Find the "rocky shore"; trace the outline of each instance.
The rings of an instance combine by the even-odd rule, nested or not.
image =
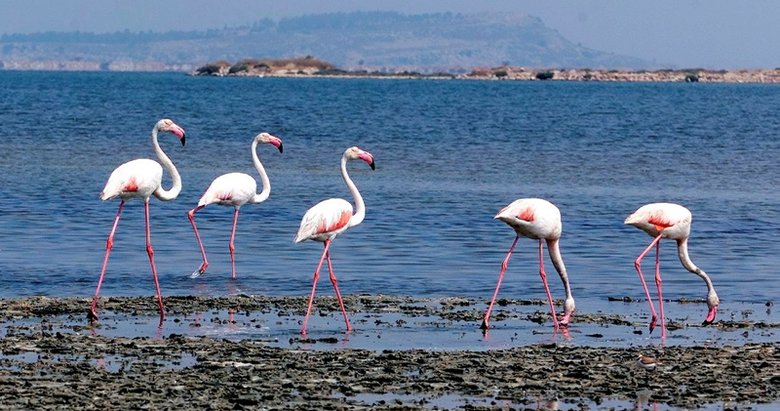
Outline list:
[[[377,343],[375,349],[357,349],[341,346],[343,334],[307,338],[293,331],[283,334],[285,346],[241,335],[202,335],[172,332],[153,337],[121,335],[116,330],[155,316],[154,299],[144,297],[103,299],[100,307],[106,318],[92,327],[86,322],[87,299],[54,299],[39,297],[0,301],[0,396],[5,409],[328,409],[481,409],[640,408],[656,405],[692,408],[705,406],[746,409],[780,402],[780,344],[775,333],[780,325],[750,320],[722,321],[716,325],[725,331],[735,328],[749,332],[771,333],[773,342],[679,346],[598,347],[576,344],[567,339],[500,349],[453,350],[399,349]],[[262,313],[271,319],[264,327],[291,321],[294,327],[305,308],[306,298],[238,296],[234,297],[171,297],[166,300],[167,315],[164,329],[180,323],[184,330],[206,326],[192,313],[213,313],[210,321],[229,327],[258,328],[254,314]],[[432,300],[387,296],[350,296],[345,299],[350,312],[380,321],[389,312],[399,320],[381,325],[376,338],[414,321],[452,327],[467,322],[466,333],[480,333],[476,325],[484,303],[462,298]],[[530,306],[529,322],[545,316],[544,302],[502,300],[493,324],[498,325]],[[608,327],[633,321],[619,315],[577,314],[574,327]],[[320,318],[340,314],[334,299],[317,300]],[[637,366],[639,353],[656,357],[661,363],[652,371]]]
[[[365,69],[345,70],[311,56],[293,59],[246,59],[232,64],[226,61],[213,62],[200,67],[189,74],[196,76],[238,77],[322,77],[367,78],[426,79],[514,80],[521,81],[585,81],[608,82],[694,82],[719,83],[780,83],[780,69],[726,70],[710,70],[698,68],[682,69],[638,70],[576,69],[535,69],[513,66],[485,67],[475,68],[467,73],[421,73],[407,70],[391,72]]]
[[[691,82],[718,83],[780,83],[780,69],[754,70],[721,70],[687,69],[639,70],[640,71],[617,70],[569,69],[533,70],[520,67],[498,67],[485,69],[476,69],[464,78],[507,80],[549,80],[572,81],[623,82]]]

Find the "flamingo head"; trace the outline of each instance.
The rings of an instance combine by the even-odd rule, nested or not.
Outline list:
[[[568,297],[564,303],[564,315],[560,323],[562,326],[566,326],[569,324],[572,314],[576,311],[575,302],[572,297]]]
[[[157,130],[165,132],[169,132],[177,136],[183,145],[185,145],[185,133],[184,129],[179,126],[169,119],[162,119],[157,122],[156,126],[155,126]]]
[[[708,314],[702,325],[706,326],[712,324],[714,321],[717,313],[717,309],[719,304],[719,299],[713,288],[708,294],[707,300],[707,304],[709,309]]]
[[[258,143],[270,144],[274,146],[278,149],[280,153],[283,153],[283,144],[281,139],[266,132],[262,132],[255,137],[255,141]]]
[[[344,154],[344,157],[349,160],[357,160],[359,159],[364,161],[370,166],[372,170],[375,170],[375,162],[374,158],[372,154],[359,148],[355,146],[347,149]]]

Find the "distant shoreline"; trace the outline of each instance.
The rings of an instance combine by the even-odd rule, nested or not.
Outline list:
[[[728,70],[708,70],[699,68],[681,69],[638,70],[576,69],[533,69],[515,66],[482,67],[472,68],[470,72],[457,74],[448,72],[430,73],[422,73],[410,70],[388,72],[379,70],[343,70],[332,64],[312,56],[299,58],[283,59],[245,59],[233,64],[223,60],[204,65],[189,73],[194,76],[236,77],[313,77],[342,78],[418,79],[508,80],[531,81],[546,81],[550,80],[569,81],[628,82],[706,82],[729,83],[780,83],[780,69]]]
[[[638,71],[618,70],[568,69],[536,70],[532,69],[500,67],[485,69],[475,69],[467,74],[436,73],[432,74],[409,72],[394,73],[355,71],[324,72],[296,70],[268,70],[260,72],[251,72],[212,74],[192,72],[192,76],[241,77],[327,78],[411,79],[430,80],[470,80],[493,81],[565,81],[588,82],[667,82],[738,83],[759,83],[780,84],[780,70],[702,70],[642,70]]]
[[[737,83],[780,84],[780,70],[746,70],[728,71],[724,70],[714,71],[704,70],[695,72],[683,70],[634,71],[579,69],[570,70],[546,70],[538,71],[530,70],[499,76],[491,73],[479,74],[450,74],[442,73],[432,74],[410,73],[364,73],[348,72],[336,74],[296,73],[270,73],[216,76],[217,77],[261,77],[284,78],[337,78],[360,79],[408,79],[431,80],[467,80],[490,81],[557,81],[580,82],[640,82]],[[552,73],[552,77],[538,78],[536,75],[549,76],[545,73]],[[189,73],[194,76],[214,76],[208,75]]]
[[[233,65],[226,62],[211,63],[198,67],[189,63],[173,64],[154,62],[126,62],[109,64],[87,61],[0,61],[0,71],[56,71],[105,72],[159,72],[182,73],[194,76],[223,77],[327,78],[400,79],[441,80],[522,81],[627,82],[690,82],[713,83],[749,83],[780,84],[780,68],[762,69],[717,70],[696,68],[683,69],[633,70],[598,69],[537,69],[513,66],[481,67],[473,68],[469,73],[423,73],[412,71],[343,70],[311,57],[301,59],[267,60],[244,60]],[[238,64],[242,65],[241,70],[234,70]],[[246,64],[251,61],[258,64]]]

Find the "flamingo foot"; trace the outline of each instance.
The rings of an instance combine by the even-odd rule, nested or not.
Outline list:
[[[203,264],[199,267],[200,268],[192,273],[191,272],[190,278],[193,279],[200,277],[201,275],[205,273],[208,266],[207,264]]]
[[[486,332],[489,328],[488,321],[483,319],[483,321],[480,327],[480,329],[481,329]]]
[[[649,333],[652,333],[656,326],[657,321],[657,317],[655,316],[654,315],[651,319],[649,326]]]
[[[98,321],[99,319],[95,310],[93,306],[88,312],[87,315],[87,317],[90,323],[93,323]]]
[[[565,313],[561,320],[560,319],[559,325],[562,327],[568,327],[572,313],[570,311],[569,313]]]

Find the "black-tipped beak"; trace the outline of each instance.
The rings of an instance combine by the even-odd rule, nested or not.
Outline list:
[[[373,161],[369,164],[371,169],[374,170],[376,169],[375,161]]]
[[[185,146],[186,135],[182,135],[182,137],[180,139],[182,146]]]
[[[712,321],[705,320],[702,322],[702,326],[708,326],[712,324],[714,322]]]
[[[279,152],[282,153],[283,153],[283,143],[280,142],[277,148],[278,148]]]

